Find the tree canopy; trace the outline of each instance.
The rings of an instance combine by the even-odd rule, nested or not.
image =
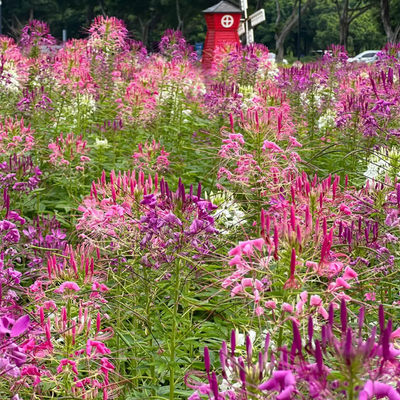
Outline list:
[[[157,49],[156,45],[166,28],[180,29],[191,44],[204,41],[206,30],[205,22],[201,11],[217,2],[217,0],[92,0],[3,0],[2,12],[3,33],[13,36],[17,39],[21,28],[32,18],[46,21],[50,26],[53,35],[61,40],[62,30],[66,28],[68,38],[86,36],[83,26],[88,27],[95,16],[100,14],[114,16],[124,20],[133,38],[142,41],[151,49]],[[399,40],[400,1],[394,0],[303,0],[303,5],[307,3],[307,7],[303,7],[300,42],[302,55],[308,55],[313,51],[326,49],[332,43],[346,44],[349,53],[357,53],[366,49],[380,48],[389,40],[394,41]],[[250,13],[262,7],[266,12],[266,21],[255,28],[255,38],[257,42],[265,44],[273,51],[279,46],[278,37],[293,16],[299,0],[248,0]],[[296,54],[297,32],[297,18],[284,38],[284,49],[286,54]]]

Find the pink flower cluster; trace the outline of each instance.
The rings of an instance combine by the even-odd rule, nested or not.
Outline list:
[[[314,332],[313,318],[309,319],[307,332],[302,335],[296,323],[292,323],[292,343],[278,348],[271,347],[271,337],[268,333],[257,354],[252,338],[247,334],[245,341],[244,351],[238,347],[236,331],[232,331],[230,342],[230,350],[224,341],[218,356],[222,371],[218,374],[211,370],[210,353],[208,347],[204,348],[205,381],[192,378],[196,373],[187,373],[186,384],[195,391],[188,399],[199,400],[205,396],[213,400],[239,400],[252,396],[263,399],[289,400],[305,396],[311,399],[320,400],[333,399],[342,394],[362,400],[387,397],[391,400],[400,400],[400,393],[395,389],[399,382],[398,373],[400,367],[399,354],[391,342],[392,326],[391,319],[386,323],[382,306],[380,307],[378,320],[379,336],[375,325],[370,336],[364,340],[362,333],[365,321],[365,308],[360,308],[358,315],[358,326],[355,330],[349,326],[347,304],[342,300],[340,307],[340,323],[334,321],[334,307],[330,304],[327,322],[323,325],[320,333]],[[341,374],[336,373],[324,362],[333,360],[340,364]],[[353,379],[357,379],[358,385],[352,385]]]
[[[91,48],[102,51],[105,53],[115,53],[129,49],[128,40],[128,31],[123,21],[114,17],[97,16],[94,20],[89,29],[89,35],[88,44]]]
[[[65,138],[62,132],[55,142],[50,143],[48,147],[52,152],[49,157],[49,162],[57,166],[74,167],[76,171],[83,171],[86,163],[90,161],[90,159],[87,155],[90,150],[87,146],[87,142],[81,136],[77,136],[72,133],[68,133]]]
[[[26,126],[23,118],[19,119],[16,117],[12,118],[10,117],[0,118],[0,153],[8,155],[14,154],[19,155],[23,155],[27,152],[31,151],[34,147],[35,143],[34,131],[29,124]]]
[[[162,146],[153,139],[152,143],[150,144],[146,142],[144,144],[139,143],[138,147],[138,151],[132,155],[133,163],[134,167],[141,170],[148,171],[155,171],[159,173],[165,173],[168,169],[170,163],[168,159],[169,153],[165,151],[164,146]]]

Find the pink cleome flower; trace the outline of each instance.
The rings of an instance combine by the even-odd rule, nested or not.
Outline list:
[[[80,290],[80,288],[75,282],[67,281],[68,282],[63,282],[60,286],[60,287],[54,290],[55,293],[59,293],[61,294],[65,292],[65,290],[67,290],[73,292],[73,291],[76,292]]]

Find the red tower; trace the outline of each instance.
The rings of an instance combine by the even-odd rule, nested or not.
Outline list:
[[[238,32],[242,11],[237,7],[229,2],[225,1],[220,1],[219,3],[203,11],[207,25],[207,30],[202,59],[203,67],[207,68],[211,67],[215,52],[215,49],[219,46],[225,44],[240,44]]]

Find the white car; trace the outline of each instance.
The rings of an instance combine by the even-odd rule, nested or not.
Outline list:
[[[348,59],[348,62],[356,62],[371,63],[376,61],[377,59],[377,54],[381,51],[377,50],[368,50],[359,54],[354,57]]]

